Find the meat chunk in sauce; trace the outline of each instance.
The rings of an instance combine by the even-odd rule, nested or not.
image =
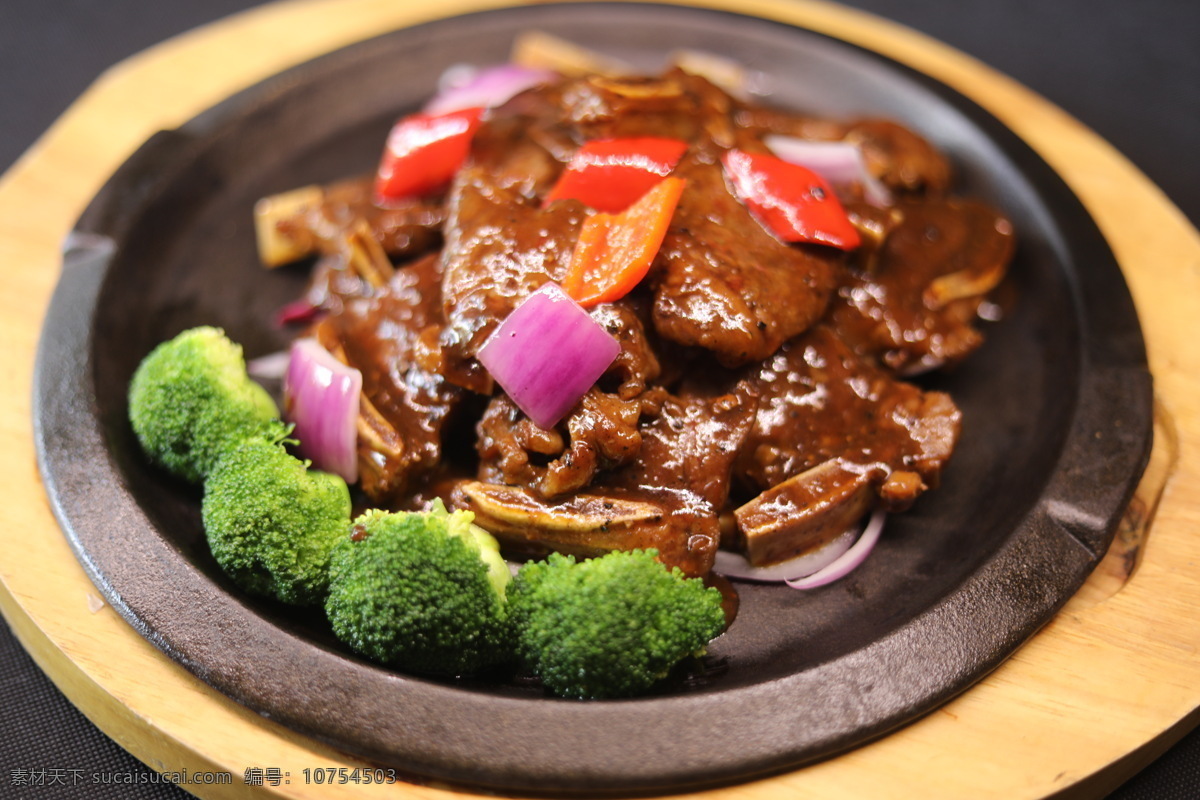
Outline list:
[[[763,564],[783,560],[832,539],[869,508],[879,505],[892,512],[907,509],[929,486],[935,486],[957,440],[962,416],[950,397],[940,392],[925,392],[860,359],[832,328],[822,325],[786,345],[750,373],[749,385],[759,399],[757,416],[740,453],[736,474],[756,491],[755,498],[736,510],[743,547],[752,563]]]
[[[664,563],[696,577],[710,571],[720,540],[720,513],[727,501],[733,464],[754,421],[757,400],[742,383],[728,394],[717,397],[691,396],[665,398],[654,417],[643,425],[638,436],[638,457],[598,474],[586,489],[549,500],[537,490],[541,483],[509,485],[496,480],[463,482],[454,491],[451,502],[476,513],[476,521],[517,550],[540,547],[584,555],[594,555],[615,549],[655,548]]]
[[[599,472],[626,464],[640,455],[642,436],[639,426],[644,406],[637,399],[625,400],[594,388],[585,395],[563,423],[552,430],[544,430],[524,416],[506,395],[498,395],[491,401],[478,426],[478,448],[481,459],[480,477],[491,482],[525,486],[541,498],[556,498],[588,487]]]
[[[657,272],[653,275],[655,328],[663,337],[680,344],[698,346],[712,351],[723,364],[738,365],[768,357],[786,340],[803,332],[823,315],[833,290],[837,258],[826,249],[788,246],[766,231],[727,187],[720,165],[697,158],[680,165],[676,173],[689,181],[689,188],[680,202],[658,257]]]
[[[1011,223],[992,209],[976,201],[956,199],[910,199],[900,202],[891,212],[894,218],[878,249],[863,269],[847,270],[830,311],[830,322],[854,349],[903,374],[918,373],[961,360],[983,341],[975,323],[979,305],[1004,276],[1014,248]]]
[[[548,281],[562,281],[585,211],[579,203],[565,204],[544,211],[517,191],[498,182],[493,174],[479,166],[470,166],[462,170],[452,190],[448,206],[446,244],[440,256],[443,270],[442,297],[446,325],[440,337],[447,359],[445,376],[453,383],[479,393],[491,393],[491,379],[473,357],[489,335],[518,304]]]
[[[314,334],[325,348],[362,373],[363,381],[358,428],[358,462],[362,489],[373,502],[382,505],[398,505],[442,464],[445,434],[464,393],[437,373],[436,339],[440,324],[440,273],[436,256],[428,256],[400,269],[381,292],[341,306],[341,312],[324,317],[314,328]]]
[[[438,246],[441,240],[441,227],[444,221],[444,201],[441,195],[412,198],[388,207],[379,207],[372,200],[372,180],[366,176],[343,181],[326,187],[309,187],[290,210],[273,220],[278,235],[285,240],[294,258],[315,253],[326,254],[339,250],[347,233],[358,224],[365,223],[375,238],[389,255],[399,258],[422,254]]]

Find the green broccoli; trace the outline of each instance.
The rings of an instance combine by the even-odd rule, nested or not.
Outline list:
[[[336,636],[358,653],[384,664],[412,672],[440,675],[469,675],[510,658],[505,593],[511,574],[494,537],[472,523],[473,514],[463,511],[447,512],[439,500],[430,511],[402,513],[368,510],[354,522],[350,539],[337,544],[332,557],[330,588],[325,610]]]
[[[726,623],[719,589],[706,587],[702,580],[686,578],[679,569],[669,570],[657,560],[655,550],[615,551],[586,561],[555,553],[545,561],[528,563],[519,571],[508,592],[510,616],[516,633],[518,651],[549,690],[560,696],[578,698],[613,698],[634,696],[648,689],[688,655],[702,655],[709,641],[723,631]]]
[[[308,469],[308,465],[288,453],[283,444],[256,437],[222,458],[206,479],[201,510],[206,535],[213,556],[225,572],[244,590],[295,605],[319,605],[325,597],[328,587],[330,553],[337,542],[348,539],[350,532],[351,501],[346,481],[335,475]]]
[[[241,347],[229,340],[219,328],[197,326],[157,346],[137,367],[129,388],[129,416],[134,431],[148,457],[166,469],[190,482],[201,482],[223,453],[237,446],[242,439],[261,434],[278,440],[286,433],[276,405],[266,390],[248,377]]]

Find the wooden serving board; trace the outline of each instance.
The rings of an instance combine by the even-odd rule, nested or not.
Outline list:
[[[1200,235],[1151,183],[1106,143],[1041,98],[968,57],[902,27],[839,6],[793,0],[692,0],[699,5],[773,18],[828,33],[907,63],[973,98],[1025,139],[1066,180],[1096,219],[1122,266],[1142,315],[1160,407],[1153,460],[1108,559],[1055,619],[982,683],[922,720],[846,755],[785,775],[700,794],[714,798],[836,797],[1033,798],[1055,793],[1099,797],[1147,763],[1200,720],[1200,620],[1200,500],[1186,492],[1200,477],[1200,354],[1180,332],[1200,316]],[[0,608],[24,645],[68,697],[105,732],[156,770],[229,772],[234,785],[187,787],[204,798],[259,796],[308,797],[454,798],[469,793],[438,785],[322,785],[304,781],[304,769],[363,766],[324,746],[281,728],[210,689],[145,641],[103,602],[77,562],[49,509],[35,463],[30,399],[35,351],[44,312],[57,278],[60,241],[103,181],[139,144],[158,129],[174,127],[226,96],[296,63],[384,31],[446,16],[509,4],[504,0],[450,0],[421,4],[384,0],[312,0],[280,3],[233,17],[155,47],[105,73],[0,181],[0,338],[7,350],[0,373]],[[278,768],[290,782],[249,788],[241,779],[249,767]]]

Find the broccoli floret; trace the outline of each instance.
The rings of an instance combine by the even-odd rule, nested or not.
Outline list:
[[[287,431],[279,420],[279,410],[267,391],[248,377],[241,347],[228,339],[219,328],[197,326],[161,344],[145,357],[133,375],[129,391],[129,416],[134,431],[147,455],[156,463],[188,481],[201,482],[223,453],[236,447],[246,437],[260,435],[279,440]]]
[[[336,543],[350,536],[351,501],[346,481],[335,475],[308,469],[307,464],[288,453],[282,444],[259,438],[249,440],[220,460],[205,481],[201,516],[212,555],[226,573],[244,590],[295,605],[319,605],[325,597],[328,587],[330,553]]]
[[[430,511],[405,513],[367,511],[355,521],[350,539],[337,544],[332,557],[330,589],[325,610],[337,637],[358,653],[381,663],[411,672],[441,675],[468,675],[510,658],[505,593],[511,576],[494,537],[472,523],[473,514],[463,511],[448,513],[438,501]]]
[[[687,656],[702,654],[710,640],[723,631],[725,624],[721,592],[658,562],[654,550],[615,551],[600,557],[579,561],[573,557],[554,553],[545,561],[527,563],[518,573],[509,590],[509,607],[520,653],[549,690],[561,696],[576,698],[624,698],[644,692]]]

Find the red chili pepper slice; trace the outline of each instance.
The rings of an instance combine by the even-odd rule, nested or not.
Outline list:
[[[405,117],[395,124],[389,134],[375,181],[375,200],[382,205],[424,194],[447,183],[466,159],[470,149],[471,141],[483,112],[483,108],[468,108],[437,115],[418,113]]]
[[[585,308],[619,299],[636,287],[646,275],[660,248],[686,183],[685,179],[669,177],[660,180],[651,190],[621,212],[614,214],[599,212],[590,215],[583,223],[568,271],[562,283],[563,290]]]
[[[654,137],[594,139],[580,147],[544,201],[544,205],[566,198],[577,199],[597,211],[615,213],[622,211],[643,196],[672,171],[688,147],[687,143],[677,139]]]
[[[860,245],[860,236],[828,183],[816,173],[802,166],[785,161],[769,154],[730,150],[721,158],[725,173],[736,194],[764,225],[783,241],[817,243],[850,251]]]

